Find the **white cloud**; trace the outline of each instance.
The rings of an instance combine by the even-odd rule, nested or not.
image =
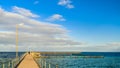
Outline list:
[[[22,26],[25,25],[23,24],[25,23],[21,23],[17,25]]]
[[[34,4],[38,4],[39,2],[40,1],[35,1]]]
[[[57,5],[66,6],[66,8],[71,8],[69,9],[74,8],[74,5],[70,4],[73,2],[70,0],[61,0],[57,3],[59,4]]]
[[[40,16],[37,15],[32,13],[30,10],[23,8],[15,6],[13,7],[13,11],[21,15],[28,17],[35,17],[35,18]]]
[[[55,14],[51,16],[46,20],[49,21],[66,21],[66,19],[64,19],[62,15],[59,14]]]
[[[74,6],[70,4],[68,4],[67,7],[70,8],[74,8]]]
[[[107,45],[119,46],[120,46],[120,42],[110,42],[112,43],[107,43]]]
[[[100,44],[95,45],[93,46],[89,46],[81,47],[82,51],[86,51],[97,52],[120,52],[120,42],[111,42],[109,43],[105,43],[100,45]]]
[[[105,52],[112,51],[119,51],[120,53],[120,42],[113,42],[109,43],[102,45],[104,44],[97,46],[96,45],[90,46],[89,44],[85,45],[85,44],[81,42],[77,42],[73,40],[71,40],[69,36],[67,34],[68,30],[66,29],[62,26],[57,24],[53,24],[49,22],[45,22],[36,20],[34,18],[30,18],[18,13],[14,12],[9,12],[1,8],[0,9],[0,51],[15,51],[15,33],[16,24],[24,23],[24,25],[23,26],[19,26],[19,51],[25,51],[30,48],[31,50],[42,51],[104,51],[102,52],[107,51]]]
[[[36,20],[33,18],[31,18],[27,17],[32,15],[30,15],[26,16],[26,15],[19,13],[13,12],[9,12],[1,8],[0,9],[0,16],[1,14],[0,19],[0,50],[7,50],[5,51],[9,50],[13,50],[11,51],[15,50],[15,39],[16,39],[15,37],[16,33],[15,35],[16,24],[19,24],[24,23],[24,25],[23,26],[19,26],[19,50],[24,50],[24,51],[29,48],[31,49],[41,51],[39,50],[44,50],[48,49],[53,50],[53,48],[55,48],[55,46],[58,46],[62,47],[68,45],[75,47],[73,46],[76,45],[82,45],[82,43],[81,42],[77,42],[73,40],[70,39],[67,35],[68,30],[67,30],[62,26],[57,24],[53,24],[49,22],[45,22]],[[58,48],[56,47],[56,48],[56,49],[60,49]],[[33,14],[32,12],[31,14]],[[7,49],[6,47],[7,45]]]

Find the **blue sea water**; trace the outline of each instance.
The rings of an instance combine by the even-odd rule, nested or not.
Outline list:
[[[120,68],[120,58],[118,57],[107,57],[103,58],[52,58],[46,59],[48,63],[49,61],[52,65],[52,67],[50,68],[55,68],[55,65],[58,64],[58,67],[61,68]]]
[[[52,64],[51,65],[51,68],[55,68],[55,65],[58,64],[58,68],[120,68],[120,52],[83,52],[79,54],[74,54],[73,53],[72,57],[69,57],[67,56],[59,58],[55,57],[57,58],[53,57],[54,58],[50,57],[52,58],[43,58],[45,59],[47,63],[47,67],[48,67],[48,63]],[[15,58],[15,52],[0,52],[0,63],[7,62],[7,61],[12,59]],[[76,57],[78,58],[73,57],[74,56],[104,56],[104,58],[90,58]],[[25,52],[19,52],[19,56],[23,54]],[[40,63],[41,57],[39,60],[39,64]]]
[[[120,52],[81,52],[80,54],[84,55],[85,56],[90,56],[88,55],[93,56],[99,56],[112,57],[120,57]],[[78,55],[79,55],[79,54],[78,53]]]
[[[45,59],[47,63],[47,67],[49,63],[50,63],[52,67],[50,68],[55,68],[55,65],[58,65],[58,68],[120,68],[120,52],[83,52],[79,54],[73,54],[71,57],[67,56],[63,57],[65,58],[60,57],[62,58],[58,57],[60,58],[56,57],[57,58],[53,57],[54,58],[50,57],[52,58],[47,58]],[[104,56],[104,58],[90,58],[80,57],[76,57],[76,58],[72,56]]]
[[[0,52],[0,58],[15,58],[16,56],[16,52]],[[20,56],[26,52],[18,52],[19,57]]]

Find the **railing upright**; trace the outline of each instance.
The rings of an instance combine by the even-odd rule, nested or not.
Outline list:
[[[51,68],[50,62],[48,65],[48,68]]]
[[[12,59],[11,63],[12,61],[12,68],[14,68],[14,64]]]
[[[41,68],[43,68],[43,61],[41,59]]]
[[[10,66],[10,62],[8,62],[8,68],[10,68],[11,64]]]
[[[58,64],[56,64],[56,68],[58,68]]]
[[[46,61],[44,59],[44,65],[45,67],[43,68],[46,68]]]
[[[3,68],[5,68],[5,64],[3,62],[2,67]]]

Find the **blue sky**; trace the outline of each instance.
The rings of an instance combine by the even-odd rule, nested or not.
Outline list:
[[[70,32],[66,33],[70,36],[70,38],[75,40],[78,41],[84,42],[90,45],[94,45],[95,46],[108,43],[115,42],[113,43],[118,43],[117,45],[119,44],[118,48],[120,48],[120,0],[50,0],[52,1],[48,0],[23,0],[25,1],[19,0],[3,0],[5,1],[0,1],[0,6],[6,10],[11,12],[13,10],[11,9],[14,5],[15,6],[30,10],[33,13],[40,16],[34,20],[38,20],[46,22],[51,22],[52,24],[56,24],[61,25]],[[58,16],[60,15],[62,19],[60,21],[60,17],[59,19],[51,20],[50,17],[52,17],[56,14],[58,14]],[[65,4],[57,4],[61,1],[70,1],[69,3]],[[70,5],[70,7],[67,6]],[[49,17],[49,21],[48,19]]]

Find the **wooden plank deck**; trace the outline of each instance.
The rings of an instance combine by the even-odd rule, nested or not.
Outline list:
[[[39,68],[39,66],[38,65],[30,54],[27,54],[25,57],[18,66],[17,68]]]

